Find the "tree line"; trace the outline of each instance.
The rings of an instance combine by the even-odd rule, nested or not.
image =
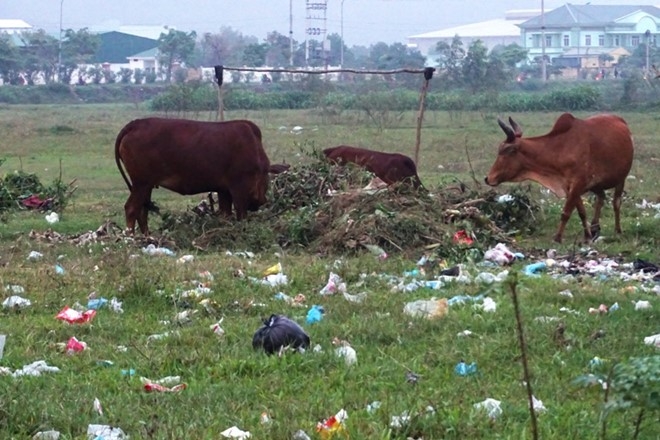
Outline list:
[[[472,41],[466,48],[458,34],[451,43],[439,42],[428,60],[417,50],[400,43],[379,42],[370,46],[346,46],[339,34],[328,35],[329,47],[316,40],[298,42],[276,31],[269,32],[262,41],[253,36],[247,36],[229,27],[221,27],[219,31],[198,36],[196,32],[185,32],[172,29],[158,38],[158,54],[164,80],[168,82],[185,80],[184,72],[177,71],[177,66],[197,67],[219,65],[257,67],[320,67],[341,65],[347,68],[388,70],[404,68],[422,68],[427,64],[438,66],[438,73],[448,86],[477,91],[497,89],[521,76],[541,78],[541,59],[528,60],[527,51],[516,44],[495,46],[490,52],[481,40]],[[69,84],[76,70],[80,81],[95,83],[139,83],[156,81],[156,73],[123,68],[117,74],[98,65],[88,66],[99,50],[101,42],[99,35],[84,28],[79,30],[67,29],[60,40],[42,30],[24,32],[13,37],[8,34],[0,34],[0,76],[4,84],[36,84],[39,78],[44,83],[61,82]],[[621,69],[644,67],[646,60],[646,46],[639,45],[633,54],[620,60]],[[649,57],[653,63],[660,59],[660,51],[652,46]],[[547,60],[547,75],[562,73]],[[268,81],[278,81],[280,77],[272,74]]]

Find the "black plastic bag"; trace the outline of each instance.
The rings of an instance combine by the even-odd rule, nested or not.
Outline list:
[[[309,347],[310,343],[310,339],[301,326],[284,315],[277,315],[273,314],[267,319],[263,320],[263,326],[256,331],[253,337],[252,344],[255,350],[262,348],[269,355],[279,352],[283,347],[290,346],[295,349],[305,349]]]

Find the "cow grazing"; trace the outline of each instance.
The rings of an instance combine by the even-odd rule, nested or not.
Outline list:
[[[388,185],[398,182],[409,182],[416,188],[423,187],[421,181],[418,176],[416,166],[413,160],[407,156],[396,153],[387,153],[349,146],[342,145],[323,150],[323,153],[330,162],[340,165],[344,165],[350,162],[362,167],[371,172],[381,179]]]
[[[128,230],[134,233],[136,220],[142,233],[148,235],[147,215],[153,188],[161,186],[183,195],[191,195],[206,192],[217,192],[219,209],[229,217],[232,213],[232,203],[238,220],[244,219],[248,211],[255,211],[266,202],[266,193],[268,188],[270,163],[261,142],[261,130],[253,123],[244,119],[225,122],[205,122],[177,119],[147,118],[131,121],[118,134],[115,144],[115,156],[117,165],[130,191],[130,195],[124,206]]]
[[[565,227],[574,209],[578,211],[583,227],[585,240],[590,240],[600,228],[599,221],[606,190],[614,187],[613,204],[615,219],[615,231],[621,234],[620,217],[621,200],[626,178],[631,168],[633,159],[633,143],[631,133],[626,122],[618,116],[605,114],[579,119],[568,113],[564,113],[558,118],[550,132],[543,136],[523,138],[520,126],[509,117],[510,127],[498,119],[499,124],[508,138],[498,147],[498,155],[485,180],[488,185],[496,186],[504,182],[516,182],[531,180],[541,184],[559,197],[566,197],[558,230],[554,237],[554,241],[561,242]],[[595,193],[596,200],[590,229],[587,224],[586,213],[581,196],[587,192]]]
[[[289,170],[291,165],[284,163],[282,164],[270,164],[269,169],[269,174],[279,174]],[[214,206],[214,202],[213,193],[209,191],[208,195],[210,214],[215,212]]]

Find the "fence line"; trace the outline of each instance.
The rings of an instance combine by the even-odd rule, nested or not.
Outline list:
[[[341,68],[337,69],[332,69],[298,70],[283,68],[261,68],[237,67],[214,65],[216,82],[218,86],[218,98],[219,106],[218,113],[220,121],[224,121],[224,105],[222,97],[223,73],[224,70],[269,73],[287,73],[310,74],[344,73],[367,74],[380,74],[387,75],[401,73],[423,74],[424,79],[420,93],[416,132],[414,155],[414,161],[416,165],[418,164],[421,139],[421,129],[425,107],[426,97],[430,81],[436,68],[429,67],[422,69],[405,69],[382,70],[350,69]]]
[[[261,72],[259,73],[289,73],[312,74],[341,73],[372,74],[386,74],[407,73],[420,74],[424,73],[430,69],[435,70],[434,68],[416,69],[402,68],[404,69],[382,70],[350,69],[346,68],[330,69],[303,69],[271,68],[232,67],[228,66],[215,66],[217,75],[217,68],[220,67],[225,70],[232,71]]]

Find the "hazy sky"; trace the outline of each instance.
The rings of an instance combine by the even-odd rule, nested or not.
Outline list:
[[[226,25],[247,35],[257,36],[262,41],[268,32],[275,30],[285,35],[289,32],[289,12],[290,0],[109,0],[0,0],[0,18],[23,19],[37,29],[42,28],[56,33],[59,26],[61,5],[63,29],[93,28],[103,25],[169,25],[183,31],[195,30],[198,34],[217,31]],[[541,0],[328,0],[327,19],[327,32],[341,34],[341,13],[343,4],[344,39],[349,47],[355,45],[368,45],[381,41],[390,44],[396,42],[405,43],[408,36],[479,21],[503,17],[507,9],[541,9]],[[293,38],[300,42],[305,40],[306,14],[306,0],[291,0],[293,13]],[[592,0],[591,4],[659,4],[660,0],[651,1],[603,0]],[[568,3],[560,0],[545,0],[546,10]],[[574,5],[587,1],[572,1]]]

